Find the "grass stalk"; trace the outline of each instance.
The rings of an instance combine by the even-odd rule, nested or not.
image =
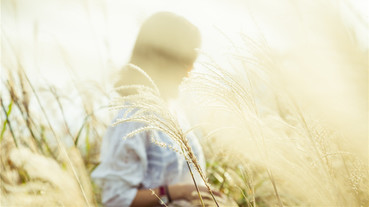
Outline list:
[[[205,207],[202,197],[197,184],[192,171],[190,165],[188,161],[186,159],[186,163],[188,168],[191,175],[191,177],[195,186],[196,190],[198,194],[198,196],[200,200],[202,206]]]
[[[3,111],[5,115],[5,119],[1,133],[0,142],[2,141],[3,135],[5,131],[6,125],[8,125],[10,131],[15,145],[18,149],[18,144],[14,134],[14,132],[12,128],[11,124],[9,120],[9,116],[11,112],[12,106],[12,100],[8,107],[8,112],[6,109],[4,105],[3,100],[4,99],[0,98],[1,106]]]

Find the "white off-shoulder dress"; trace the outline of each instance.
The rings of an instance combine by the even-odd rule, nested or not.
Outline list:
[[[102,202],[105,206],[126,207],[130,206],[138,190],[143,189],[156,188],[162,185],[169,185],[179,183],[193,183],[192,179],[185,160],[184,156],[168,148],[161,147],[153,143],[151,139],[153,135],[158,141],[163,142],[178,148],[175,142],[164,133],[157,131],[144,132],[123,140],[123,137],[128,133],[145,125],[137,122],[127,122],[108,129],[103,139],[99,166],[92,172],[91,177],[102,190]],[[203,170],[205,169],[205,161],[201,146],[193,133],[189,133],[187,137],[195,155]],[[194,168],[193,170],[197,183],[201,185],[203,182]],[[184,119],[179,118],[180,125],[186,130]],[[116,118],[120,118],[125,113],[122,109]]]

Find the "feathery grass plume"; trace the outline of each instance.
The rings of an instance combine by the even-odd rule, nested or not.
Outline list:
[[[187,94],[192,94],[196,103],[190,109],[202,106],[197,116],[205,115],[206,120],[226,120],[207,128],[213,138],[223,140],[222,144],[233,143],[230,148],[239,148],[242,155],[247,159],[265,165],[250,148],[250,144],[262,149],[256,152],[264,154],[271,160],[265,166],[272,168],[278,185],[278,191],[284,204],[289,205],[329,205],[366,206],[369,199],[369,191],[367,187],[369,175],[368,171],[367,156],[361,153],[364,145],[353,147],[354,141],[364,143],[363,136],[368,133],[357,134],[363,124],[367,123],[367,119],[354,119],[361,122],[350,122],[351,118],[358,115],[358,111],[366,113],[365,107],[350,109],[351,104],[346,105],[344,111],[351,112],[346,114],[340,111],[334,111],[335,105],[344,105],[343,103],[351,103],[358,106],[367,103],[367,92],[358,97],[349,96],[333,97],[338,92],[327,90],[325,82],[320,82],[307,71],[298,70],[294,68],[308,68],[315,72],[319,70],[320,76],[329,75],[334,69],[336,73],[342,65],[335,59],[329,59],[332,55],[341,54],[340,59],[344,60],[344,65],[350,70],[348,80],[357,80],[359,84],[355,84],[330,77],[329,81],[340,86],[358,88],[360,93],[368,89],[361,86],[367,82],[368,61],[361,57],[367,57],[368,51],[360,49],[357,41],[349,41],[345,35],[353,31],[340,33],[341,40],[335,35],[338,44],[333,51],[326,50],[321,53],[327,58],[320,67],[320,59],[316,59],[314,47],[299,49],[292,58],[300,58],[311,62],[297,65],[291,65],[291,57],[274,51],[270,48],[265,40],[256,41],[246,35],[242,36],[245,42],[245,48],[237,47],[232,59],[239,61],[236,67],[224,69],[217,65],[215,61],[205,64],[204,71],[193,71],[183,88]],[[335,30],[350,30],[350,28],[342,28],[342,18],[333,17],[331,22],[336,26]],[[321,90],[335,94],[326,94],[319,99],[308,94],[309,91]],[[324,120],[316,113],[334,115],[335,120]],[[286,69],[286,65],[293,69],[306,75],[302,78]],[[325,105],[332,104],[327,111],[317,107],[321,103]],[[352,131],[347,133],[348,126],[352,126]],[[301,190],[301,186],[309,190]],[[229,124],[235,129],[230,130]],[[340,73],[347,74],[342,69]],[[245,88],[238,90],[237,86]],[[257,134],[258,129],[263,133]],[[301,90],[308,86],[308,90]],[[254,142],[249,141],[251,136]],[[337,12],[327,9],[333,13]]]
[[[122,97],[118,97],[113,101],[112,108],[115,109],[120,109],[124,108],[132,112],[129,117],[123,117],[115,122],[114,125],[116,125],[131,121],[144,123],[146,125],[126,135],[123,139],[131,137],[139,133],[147,131],[155,130],[163,132],[176,142],[181,149],[177,149],[173,146],[170,146],[163,143],[159,143],[154,139],[154,143],[160,146],[169,148],[184,155],[189,169],[201,201],[202,201],[201,196],[193,176],[190,164],[192,164],[204,182],[217,206],[219,206],[211,190],[206,176],[200,166],[195,155],[194,154],[186,136],[187,135],[180,126],[176,117],[172,114],[170,112],[166,102],[160,97],[160,91],[154,82],[142,69],[135,65],[129,64],[127,69],[132,69],[137,71],[144,75],[149,80],[153,87],[151,90],[148,86],[134,85],[120,87],[119,90],[136,89],[138,93],[136,94]],[[128,102],[130,104],[124,104]]]
[[[7,170],[7,174],[2,174],[2,176],[9,176],[10,172],[15,170],[21,173],[21,177],[17,179],[25,179],[23,185],[14,185],[10,183],[3,183],[6,194],[1,201],[1,205],[8,206],[53,206],[57,205],[72,206],[70,205],[84,206],[85,202],[79,189],[79,185],[73,177],[73,174],[65,171],[61,167],[53,158],[48,157],[32,152],[26,148],[22,147],[18,149],[12,148],[6,156],[1,159],[6,159],[13,166],[11,171]]]
[[[242,82],[235,79],[235,77],[215,64],[205,64],[206,72],[192,72],[191,76],[183,86],[183,90],[194,91],[198,97],[203,97],[200,102],[204,103],[205,101],[222,104],[222,106],[236,116],[241,124],[239,129],[244,131],[242,127],[249,130],[250,135],[254,142],[259,154],[267,165],[268,174],[273,185],[276,197],[280,206],[283,206],[279,196],[277,187],[275,183],[271,169],[268,167],[269,157],[267,149],[265,144],[264,131],[262,130],[260,116],[253,96],[250,88],[252,87],[251,82],[246,80]],[[253,124],[253,126],[248,126],[244,124]]]
[[[362,205],[368,200],[368,196],[362,196],[369,190],[360,187],[360,193],[354,190],[359,182],[368,183],[367,165],[347,166],[348,155],[358,161],[354,163],[361,163],[359,157],[353,156],[352,152],[343,150],[339,145],[344,145],[337,129],[311,117],[290,92],[286,89],[282,69],[281,59],[263,42],[259,43],[245,37],[248,44],[254,51],[250,56],[240,57],[238,54],[237,59],[242,61],[238,66],[227,71],[213,62],[203,64],[204,68],[200,71],[193,71],[182,87],[187,97],[193,96],[196,107],[191,107],[191,109],[201,106],[199,115],[208,113],[213,115],[206,120],[213,120],[214,124],[213,128],[207,127],[214,138],[216,133],[218,138],[223,139],[223,143],[233,143],[228,147],[238,149],[243,156],[264,166],[274,189],[279,205],[287,204],[332,205]],[[307,192],[299,190],[301,185],[311,190]],[[225,120],[217,123],[214,120]],[[234,74],[227,72],[233,70]],[[221,132],[218,127],[222,127]]]

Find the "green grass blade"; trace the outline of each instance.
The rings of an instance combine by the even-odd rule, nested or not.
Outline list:
[[[0,136],[0,142],[2,141],[4,133],[5,133],[6,126],[8,121],[8,118],[12,110],[13,101],[12,100],[8,106],[8,110],[6,112],[6,120],[4,121]]]

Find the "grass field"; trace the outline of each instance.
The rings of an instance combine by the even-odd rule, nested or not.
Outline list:
[[[240,207],[259,206],[369,206],[368,93],[368,42],[359,38],[368,34],[368,24],[359,13],[353,12],[355,22],[363,26],[364,30],[359,30],[346,22],[335,2],[322,3],[313,15],[302,8],[303,2],[292,1],[291,5],[301,5],[297,10],[300,17],[304,35],[296,37],[298,43],[286,50],[275,49],[265,37],[262,31],[255,37],[248,34],[239,34],[240,42],[229,38],[230,49],[224,52],[225,63],[203,51],[195,68],[182,83],[178,103],[183,106],[200,140],[207,159],[207,168],[203,178],[208,185],[232,198]],[[98,165],[101,140],[115,112],[111,107],[111,102],[117,95],[104,83],[81,81],[73,72],[77,66],[70,62],[67,53],[62,57],[66,71],[72,71],[68,83],[62,88],[50,82],[38,80],[25,65],[24,54],[8,35],[12,32],[2,28],[1,103],[0,151],[1,157],[1,206],[101,206],[100,191],[90,179],[90,173]],[[191,158],[191,149],[187,146],[184,134],[169,115],[163,118],[172,125],[162,130],[173,131],[182,136],[171,137],[178,141],[190,164],[196,168],[196,160]],[[152,100],[158,100],[151,90],[143,90],[139,101],[152,104]],[[153,109],[166,113],[167,108],[160,101],[156,101]]]

